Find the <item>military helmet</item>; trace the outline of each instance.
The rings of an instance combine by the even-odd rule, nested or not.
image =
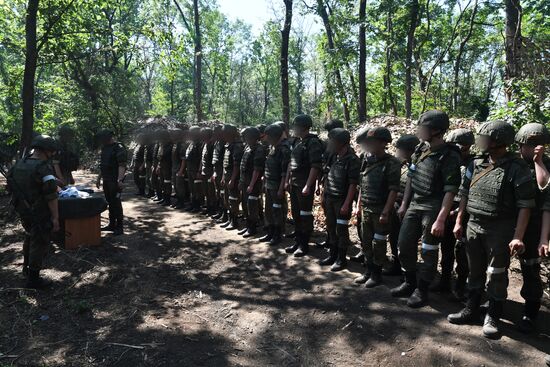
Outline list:
[[[264,134],[265,132],[266,126],[265,124],[261,124],[257,126],[257,128],[260,132],[260,134]]]
[[[162,129],[164,130],[159,130],[158,135],[159,139],[165,141],[169,140],[170,138],[170,134],[168,130]]]
[[[96,134],[96,138],[99,139],[106,139],[110,138],[114,136],[114,132],[112,130],[106,129],[102,129],[104,130],[101,130]]]
[[[280,124],[274,123],[269,125],[265,128],[265,129],[264,133],[268,136],[275,139],[279,139],[282,135],[284,131],[283,127],[280,126]]]
[[[484,136],[488,137],[492,140],[499,145],[511,145],[514,141],[515,135],[515,131],[512,125],[502,120],[497,120],[493,121],[489,121],[482,124],[479,129],[478,134],[480,136]]]
[[[397,149],[401,149],[409,151],[414,151],[417,145],[420,144],[420,140],[415,135],[405,134],[400,137],[397,140],[394,145]]]
[[[348,130],[341,128],[335,128],[331,130],[330,130],[328,135],[329,139],[334,140],[344,145],[349,144],[350,140],[350,134]]]
[[[65,124],[63,125],[61,125],[58,130],[58,135],[61,136],[74,135],[74,130],[69,126]]]
[[[298,114],[293,120],[293,125],[296,126],[306,129],[311,128],[313,125],[313,120],[311,116],[306,114]]]
[[[341,120],[337,119],[332,119],[324,125],[325,130],[330,132],[332,129],[339,128],[343,128],[344,126],[343,122]]]
[[[444,140],[449,143],[459,144],[465,146],[472,146],[475,142],[475,137],[473,132],[469,129],[464,128],[461,128],[450,131]]]
[[[192,133],[199,133],[201,131],[201,127],[197,125],[192,125],[194,126],[191,126],[189,130],[191,134]]]
[[[519,144],[527,144],[535,146],[538,145],[544,145],[549,143],[550,135],[547,128],[543,124],[537,123],[529,123],[522,126],[519,130],[515,136],[515,142]]]
[[[233,135],[237,135],[238,134],[238,130],[236,126],[229,124],[225,124],[224,126],[223,124],[222,132],[224,133],[228,133]]]
[[[208,127],[204,127],[201,129],[201,133],[202,135],[208,137],[206,138],[211,138],[214,132],[212,128]]]
[[[392,139],[391,133],[388,128],[382,126],[378,126],[368,130],[365,137],[366,140],[375,139],[380,140],[387,143],[391,143]]]
[[[254,127],[247,127],[241,133],[244,139],[251,139],[256,140],[260,138],[261,134],[258,128]]]
[[[421,115],[418,121],[418,126],[426,126],[432,129],[444,131],[448,130],[450,124],[448,115],[444,111],[436,110],[431,110],[426,112]]]
[[[371,129],[367,126],[362,126],[358,131],[356,135],[356,143],[359,144],[364,140],[366,139],[368,132]]]
[[[42,150],[55,152],[55,151],[59,150],[59,147],[57,141],[53,138],[47,135],[39,135],[35,137],[34,137],[31,143],[30,147],[33,148],[37,148]]]
[[[288,124],[283,121],[277,121],[273,123],[273,125],[277,125],[281,127],[283,130],[283,132],[288,131]]]

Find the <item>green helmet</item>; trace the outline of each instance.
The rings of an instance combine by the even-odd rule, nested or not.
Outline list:
[[[359,144],[364,140],[365,140],[370,129],[368,126],[363,126],[363,127],[359,129],[356,135],[356,143]]]
[[[337,119],[332,119],[324,125],[325,130],[330,132],[332,129],[339,128],[343,128],[344,126],[343,122],[341,120]]]
[[[339,143],[344,145],[349,144],[350,140],[350,132],[342,128],[335,128],[331,130],[330,130],[328,134],[329,139],[333,140]]]
[[[192,126],[191,126],[189,130],[190,133],[200,133],[201,129],[201,127],[196,125]]]
[[[443,111],[435,110],[431,110],[426,112],[421,115],[418,121],[418,126],[426,126],[432,129],[444,131],[448,130],[450,124],[448,115]]]
[[[409,151],[413,151],[415,150],[417,145],[420,144],[420,141],[415,135],[405,134],[398,138],[394,145],[397,149],[401,149]]]
[[[284,131],[283,127],[276,123],[275,123],[268,125],[265,129],[264,133],[268,136],[275,139],[279,139],[282,135]]]
[[[70,126],[66,125],[61,125],[58,130],[58,134],[59,136],[63,136],[74,135],[74,131]]]
[[[213,136],[214,130],[212,128],[208,127],[204,127],[201,129],[201,133],[203,137],[204,138],[209,139]]]
[[[59,150],[59,147],[57,141],[53,138],[47,135],[39,135],[35,137],[34,137],[31,143],[30,147],[33,148],[37,148],[42,150],[55,152],[55,151]]]
[[[472,146],[475,142],[475,137],[472,131],[464,128],[460,128],[450,131],[446,137],[446,142],[451,143],[458,144],[466,146]]]
[[[104,130],[100,130],[96,135],[96,138],[100,140],[107,139],[108,139],[114,136],[114,132],[112,130],[106,129],[102,129]]]
[[[313,120],[311,116],[306,114],[300,114],[295,117],[293,121],[293,125],[296,126],[306,129],[311,128],[313,125]]]
[[[499,145],[510,145],[514,143],[515,133],[513,126],[506,122],[501,120],[496,120],[494,121],[489,121],[482,124],[479,129],[478,134],[480,136],[484,136],[488,137]]]
[[[385,127],[381,126],[377,126],[368,130],[365,139],[369,140],[371,139],[375,139],[380,140],[387,143],[391,143],[392,139],[391,132]]]
[[[273,125],[277,125],[281,127],[283,130],[283,132],[288,131],[288,124],[283,121],[277,121],[273,123]]]
[[[260,132],[260,134],[264,134],[265,132],[266,125],[265,124],[261,124],[257,126],[257,128]]]
[[[251,139],[256,140],[260,138],[261,134],[259,129],[255,127],[248,127],[244,129],[241,134],[242,135],[244,139]]]
[[[539,145],[543,145],[548,144],[550,139],[550,135],[547,129],[543,124],[537,123],[529,123],[522,126],[519,130],[515,136],[515,142],[519,144],[528,144],[534,146]]]
[[[236,126],[229,124],[225,124],[222,129],[222,132],[225,133],[230,134],[235,136],[238,134],[238,130]]]

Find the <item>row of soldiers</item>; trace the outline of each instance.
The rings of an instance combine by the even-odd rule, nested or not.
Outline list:
[[[481,154],[475,155],[470,151],[476,142],[474,133],[466,129],[449,130],[449,119],[445,111],[427,111],[420,117],[416,135],[404,135],[395,141],[396,155],[388,153],[388,147],[393,141],[390,131],[382,126],[361,128],[355,139],[362,152],[359,156],[351,146],[351,134],[336,120],[327,124],[328,143],[311,133],[312,117],[298,114],[293,121],[291,139],[286,123],[279,122],[266,126],[244,128],[241,133],[234,125],[161,131],[154,135],[140,135],[134,156],[134,174],[140,195],[152,197],[161,204],[210,215],[228,230],[238,229],[241,209],[246,225],[238,232],[245,237],[255,236],[262,224],[266,234],[258,239],[275,246],[283,240],[289,194],[294,232],[284,236],[295,240],[284,250],[298,258],[308,254],[313,226],[313,208],[315,193],[319,195],[327,226],[327,240],[319,245],[328,248],[328,255],[319,263],[335,272],[347,267],[347,253],[351,245],[349,231],[351,216],[357,215],[361,252],[350,259],[364,262],[367,271],[353,281],[371,288],[382,284],[384,275],[403,275],[403,283],[390,291],[393,297],[406,297],[408,306],[418,308],[427,304],[429,291],[450,291],[453,269],[456,263],[457,278],[452,292],[456,299],[466,301],[464,309],[448,316],[449,322],[457,324],[476,323],[484,309],[483,334],[491,339],[499,336],[499,322],[507,296],[508,270],[512,256],[519,256],[523,278],[521,294],[525,302],[520,328],[528,332],[535,329],[543,292],[540,270],[541,256],[548,256],[548,239],[550,232],[550,201],[547,194],[550,160],[543,154],[550,137],[545,127],[536,123],[524,125],[516,134],[513,126],[503,121],[488,121],[479,127],[477,145]],[[442,253],[440,278],[436,280],[440,247]],[[515,142],[519,147],[519,154],[513,153],[510,148]],[[387,259],[388,241],[393,255],[391,260]],[[422,262],[417,264],[419,242]],[[171,203],[173,190],[177,201]]]

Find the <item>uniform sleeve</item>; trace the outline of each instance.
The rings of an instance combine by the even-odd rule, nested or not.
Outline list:
[[[262,144],[258,144],[260,145],[256,148],[255,154],[253,158],[253,162],[254,170],[255,170],[263,172],[265,167],[266,156],[265,152],[265,148]]]
[[[348,167],[348,182],[350,185],[353,184],[358,184],[359,182],[360,170],[361,166],[359,158],[355,155],[353,155],[353,156],[350,160]]]
[[[315,168],[322,169],[322,164],[323,150],[324,152],[323,146],[320,140],[316,138],[314,138],[309,145],[308,150],[308,157],[311,168]]]
[[[233,153],[233,160],[235,163],[236,164],[240,164],[241,161],[244,153],[244,145],[242,144],[236,144]]]
[[[474,172],[475,163],[476,162],[472,161],[465,170],[464,173],[462,180],[461,186],[459,191],[461,196],[467,198],[469,194],[469,191]]]
[[[280,150],[281,154],[281,176],[284,177],[286,176],[289,163],[290,163],[291,156],[291,152],[289,148],[284,148]]]
[[[126,167],[127,163],[127,151],[125,147],[121,145],[118,145],[118,148],[116,153],[116,157],[118,164],[119,167]]]
[[[460,157],[458,153],[453,152],[448,154],[442,163],[441,167],[441,171],[443,182],[443,190],[445,193],[450,192],[456,194],[458,193],[461,184],[461,180]]]
[[[514,194],[517,208],[533,208],[536,206],[535,199],[535,183],[533,179],[532,174],[529,168],[525,165],[517,165],[517,169],[515,169],[512,177],[512,181],[514,189]]]
[[[38,166],[37,169],[37,179],[41,184],[41,193],[45,200],[50,201],[58,198],[57,191],[57,185],[53,170],[49,165],[45,163]]]
[[[61,160],[61,151],[57,151],[53,157],[52,160],[52,164],[57,165],[59,165]]]
[[[185,150],[185,154],[182,157],[183,160],[188,160],[192,159],[193,144],[192,146],[190,143]]]
[[[391,159],[387,167],[386,174],[386,178],[388,185],[388,190],[393,191],[399,192],[401,187],[401,163],[396,159]]]

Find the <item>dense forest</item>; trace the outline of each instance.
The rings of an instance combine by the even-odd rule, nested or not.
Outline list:
[[[218,0],[0,0],[0,130],[22,138],[23,145],[28,143],[33,130],[52,134],[62,122],[76,127],[82,142],[91,143],[91,136],[101,127],[109,127],[121,135],[127,134],[136,120],[147,115],[171,115],[182,121],[218,120],[243,125],[251,125],[289,118],[296,113],[305,112],[312,114],[318,123],[337,116],[353,127],[372,116],[384,113],[415,118],[426,109],[441,108],[454,116],[474,118],[482,121],[490,117],[506,118],[519,125],[527,121],[550,122],[550,99],[548,95],[550,70],[550,3],[545,0],[317,0],[271,0],[272,20],[265,23],[261,32],[253,32],[249,24],[229,18],[221,12]],[[314,31],[306,19],[314,19],[318,26]]]

